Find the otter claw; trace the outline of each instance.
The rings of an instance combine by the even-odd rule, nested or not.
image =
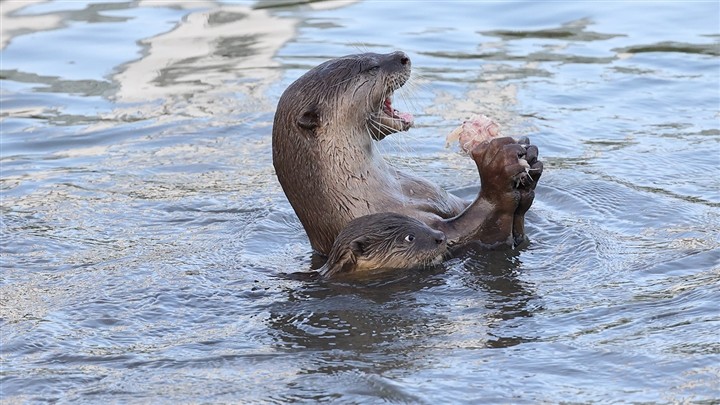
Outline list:
[[[526,167],[524,172],[521,172],[517,174],[518,175],[513,176],[514,184],[515,188],[520,188],[520,186],[526,187],[530,185],[533,181],[531,176],[529,175],[529,171],[534,169],[527,168]]]

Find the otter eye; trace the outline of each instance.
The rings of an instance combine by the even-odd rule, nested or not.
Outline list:
[[[410,234],[409,234],[405,237],[405,241],[410,242],[411,242],[415,239],[414,235]]]

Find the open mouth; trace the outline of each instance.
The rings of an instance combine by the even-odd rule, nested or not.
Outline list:
[[[385,99],[383,105],[382,112],[391,118],[399,120],[408,125],[408,129],[412,125],[414,118],[410,113],[401,112],[396,109],[394,109],[392,105],[392,101],[391,96]]]
[[[392,95],[385,99],[382,108],[382,112],[388,117],[394,120],[399,120],[403,127],[403,131],[408,129],[412,126],[414,119],[413,115],[409,113],[403,112],[393,108],[392,103]]]
[[[389,95],[383,102],[378,112],[371,116],[370,128],[372,129],[372,134],[374,139],[379,140],[392,133],[406,131],[413,125],[414,119],[412,114],[400,111],[394,108],[392,104],[392,95]]]

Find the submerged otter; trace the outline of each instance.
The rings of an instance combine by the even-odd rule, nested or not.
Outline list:
[[[328,61],[310,70],[289,86],[281,96],[274,119],[272,143],[274,167],[282,188],[304,227],[313,248],[321,254],[329,255],[334,239],[353,219],[378,212],[394,212],[414,218],[445,234],[450,245],[476,241],[489,247],[518,244],[524,240],[524,217],[534,198],[534,189],[542,172],[542,163],[537,160],[537,148],[532,145],[522,145],[510,138],[497,138],[477,146],[469,152],[480,173],[481,188],[476,199],[471,203],[449,194],[438,186],[424,179],[399,171],[387,163],[372,144],[395,132],[408,130],[412,125],[412,116],[393,109],[392,94],[410,77],[411,61],[403,51],[386,54],[367,53],[342,57]]]
[[[441,258],[447,250],[446,238],[442,232],[434,230],[425,224],[413,218],[395,213],[377,213],[354,219],[339,234],[334,242],[327,261],[323,267],[318,270],[323,277],[329,277],[341,273],[379,269],[406,269],[430,264]]]

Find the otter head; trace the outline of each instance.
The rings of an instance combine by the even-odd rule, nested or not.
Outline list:
[[[338,136],[347,134],[342,128],[362,128],[360,135],[369,134],[374,140],[380,140],[392,133],[407,130],[412,126],[412,115],[398,111],[392,106],[393,93],[409,79],[411,68],[411,61],[405,53],[398,51],[387,54],[366,53],[346,56],[328,61],[309,71],[290,86],[282,96],[289,99],[279,103],[277,115],[283,115],[295,121],[288,124],[295,126],[298,132],[308,137]]]
[[[361,217],[351,221],[336,239],[327,262],[319,271],[323,276],[329,277],[335,274],[362,270],[385,269],[404,269],[429,265],[442,258],[447,249],[445,234],[433,229],[416,219],[395,213],[379,213]]]

